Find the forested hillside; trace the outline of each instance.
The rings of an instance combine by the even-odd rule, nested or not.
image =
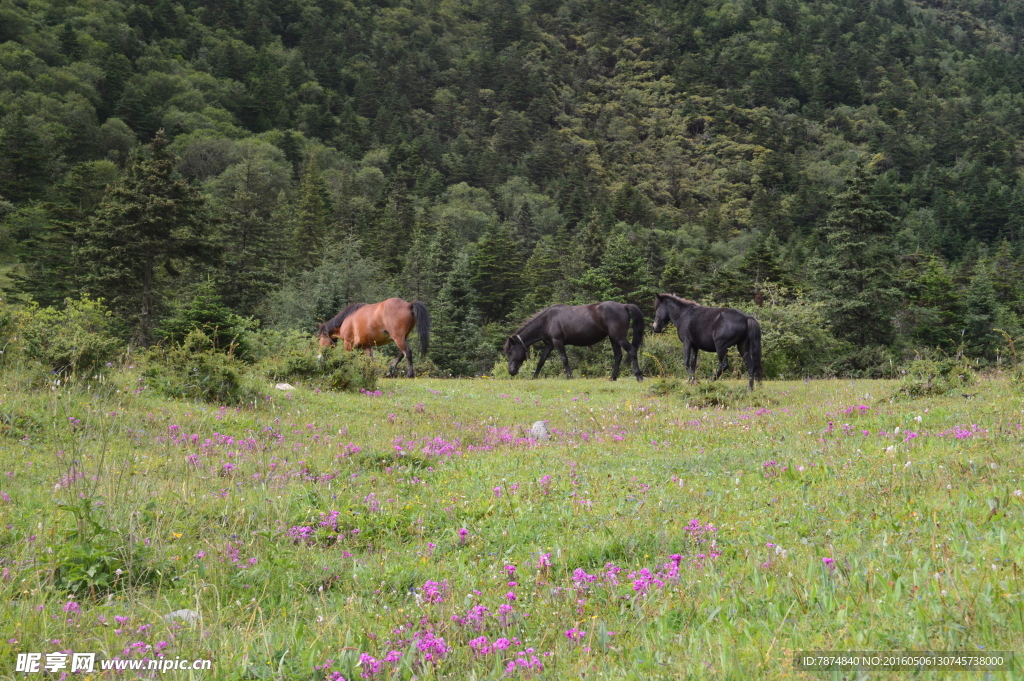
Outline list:
[[[232,312],[271,326],[311,330],[348,302],[396,295],[425,301],[435,317],[432,359],[439,371],[470,375],[494,364],[496,342],[524,316],[547,304],[612,299],[639,303],[649,314],[657,290],[741,306],[775,322],[775,339],[814,340],[824,354],[812,371],[859,375],[886,373],[908,356],[959,352],[988,363],[1009,350],[1005,338],[1022,336],[1024,241],[1024,0],[538,0],[349,2],[341,0],[0,0],[0,223],[8,299],[60,306],[65,297],[101,296],[133,343],[159,341],[182,303],[214,291]]]

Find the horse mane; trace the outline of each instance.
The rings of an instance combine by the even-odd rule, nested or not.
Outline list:
[[[535,313],[524,321],[520,326],[507,337],[503,347],[503,352],[507,354],[511,346],[513,338],[521,334],[526,327],[532,322],[555,307],[564,306],[561,304],[557,304],[545,308]]]
[[[687,305],[693,305],[700,306],[700,304],[692,300],[684,298],[676,294],[670,293],[661,293],[657,295],[660,298],[666,298],[671,299],[679,303]]]
[[[330,320],[320,325],[318,331],[318,336],[329,335],[340,327],[347,317],[360,308],[366,306],[366,303],[351,303],[342,310],[334,317]]]

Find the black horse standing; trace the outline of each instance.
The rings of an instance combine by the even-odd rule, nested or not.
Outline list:
[[[719,360],[719,367],[713,379],[718,379],[729,366],[727,358],[728,348],[735,345],[743,358],[749,377],[749,388],[753,390],[755,378],[758,382],[762,379],[761,354],[761,330],[756,318],[731,308],[706,307],[673,294],[663,293],[657,295],[653,331],[660,334],[670,320],[676,326],[679,337],[684,345],[684,359],[689,378],[693,382],[699,350],[716,352]]]
[[[642,373],[638,365],[637,353],[642,343],[644,330],[643,312],[635,305],[607,301],[598,303],[577,306],[555,305],[547,308],[534,315],[509,336],[504,345],[503,351],[508,361],[509,374],[515,376],[528,355],[528,348],[535,343],[543,342],[544,346],[540,353],[538,364],[533,377],[537,377],[552,350],[557,349],[561,356],[567,377],[572,378],[565,345],[590,346],[610,337],[614,356],[614,363],[611,380],[617,380],[623,349],[628,354],[637,380],[642,382]],[[633,340],[632,345],[626,338],[631,321],[633,330]]]

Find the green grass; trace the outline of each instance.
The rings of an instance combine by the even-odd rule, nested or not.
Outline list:
[[[842,678],[794,670],[792,655],[798,650],[1020,650],[1024,623],[1024,499],[1020,498],[1024,408],[1021,392],[1003,380],[982,380],[973,396],[889,401],[896,383],[865,381],[765,382],[749,401],[734,380],[716,394],[729,406],[692,408],[694,389],[623,380],[384,380],[379,395],[272,391],[256,409],[216,408],[134,392],[138,375],[126,370],[100,384],[29,393],[6,387],[0,398],[0,488],[11,500],[0,502],[0,657],[13,675],[15,653],[71,650],[140,658],[160,643],[167,658],[213,658],[212,672],[170,673],[171,678],[323,679],[335,671],[351,681],[370,670],[361,653],[382,660],[392,649],[400,652],[376,679],[498,679],[518,653],[531,647],[544,669],[517,668],[511,679]],[[518,639],[506,649],[478,655],[468,643],[478,637]],[[160,616],[184,607],[202,614],[198,625],[171,625]],[[554,436],[542,444],[522,439],[530,423],[547,419]],[[629,574],[661,571],[661,583],[637,592]],[[446,650],[432,663],[416,647],[443,637]],[[489,610],[480,623],[452,621],[480,604]],[[447,582],[441,602],[430,602],[426,581]],[[920,678],[961,678],[950,672],[928,672]],[[608,579],[607,563],[619,569],[617,586]],[[673,555],[681,556],[678,576],[669,575]],[[896,672],[872,674],[871,679],[906,678]],[[574,582],[577,568],[597,580]],[[587,632],[579,641],[565,636],[572,628]]]

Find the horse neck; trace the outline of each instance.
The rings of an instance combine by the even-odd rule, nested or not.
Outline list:
[[[527,347],[543,339],[542,326],[543,322],[540,316],[530,320],[513,333],[513,337],[518,337],[523,343]]]
[[[662,303],[668,305],[669,316],[675,326],[679,327],[681,325],[676,321],[683,317],[688,313],[700,307],[695,304],[686,304],[672,298],[665,298]]]

